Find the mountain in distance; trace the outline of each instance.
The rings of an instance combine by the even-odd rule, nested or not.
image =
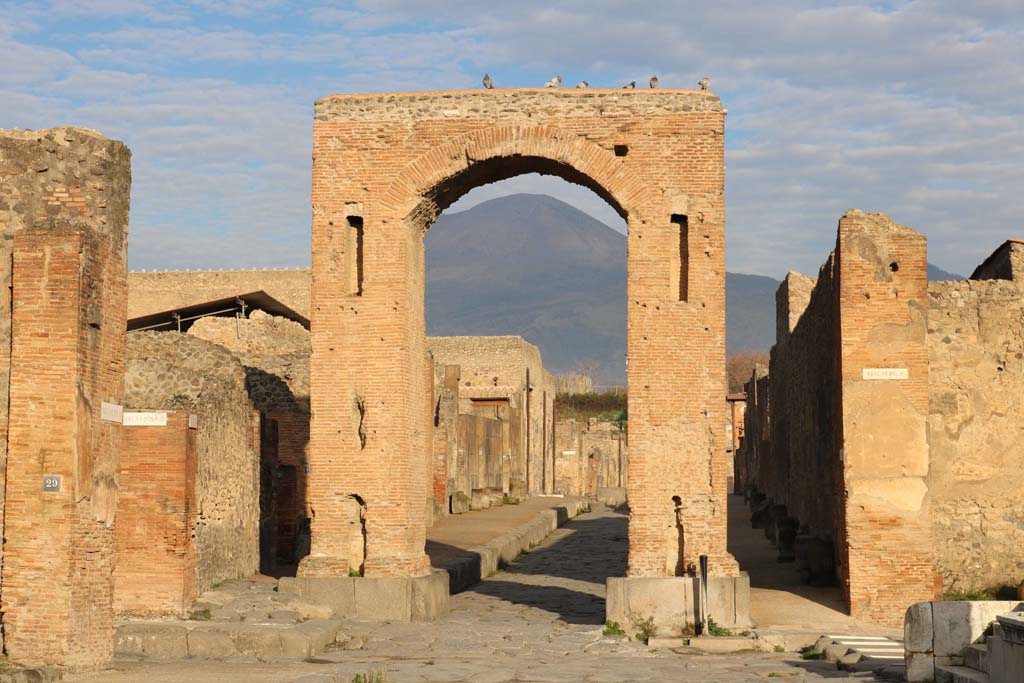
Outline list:
[[[426,304],[427,333],[431,335],[519,335],[540,348],[546,368],[555,373],[572,370],[585,365],[598,367],[595,379],[597,384],[622,384],[625,380],[626,328],[626,236],[572,206],[546,195],[516,194],[485,201],[463,212],[442,215],[425,236],[427,273]],[[766,276],[726,273],[727,352],[768,350],[775,341],[775,291],[781,282]],[[963,279],[957,276],[929,264],[929,279]]]

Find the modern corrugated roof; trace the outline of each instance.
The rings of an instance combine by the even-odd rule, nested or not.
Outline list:
[[[127,331],[146,330],[179,330],[179,320],[181,324],[181,331],[185,331],[196,320],[204,317],[233,315],[243,311],[259,310],[297,322],[310,330],[310,323],[308,319],[263,291],[256,291],[167,310],[133,318],[128,320]]]

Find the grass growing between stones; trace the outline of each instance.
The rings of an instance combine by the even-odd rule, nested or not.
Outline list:
[[[824,657],[824,653],[818,651],[812,646],[808,646],[800,650],[801,658],[809,661],[822,660]]]
[[[657,629],[653,621],[653,617],[648,617],[647,619],[635,621],[633,625],[636,630],[635,637],[636,640],[646,643],[652,638],[657,637]]]
[[[211,617],[210,609],[203,609],[194,610],[189,613],[189,620],[202,621],[209,621]]]
[[[387,683],[386,673],[382,670],[377,670],[379,671],[368,672],[364,674],[357,674],[352,678],[352,683]]]
[[[722,637],[730,637],[734,635],[733,631],[727,628],[723,627],[716,623],[710,616],[707,621],[707,628],[709,636]]]
[[[943,600],[948,601],[981,601],[1014,600],[1018,599],[1018,587],[1008,586],[999,586],[986,589],[973,589],[953,591],[944,594]]]
[[[619,623],[611,620],[607,620],[602,635],[607,636],[622,636],[626,635],[625,631],[621,627]]]

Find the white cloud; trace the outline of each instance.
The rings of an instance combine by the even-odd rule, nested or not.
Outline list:
[[[296,6],[276,1],[198,0],[179,3],[90,0],[10,5],[0,8],[0,126],[38,127],[69,123],[95,127],[132,145],[134,169],[132,260],[135,265],[284,265],[308,262],[310,121],[312,99],[331,92],[475,88],[485,70],[502,86],[537,85],[558,72],[570,83],[585,78],[593,85],[616,85],[658,73],[665,87],[689,87],[706,73],[729,110],[727,165],[729,269],[779,275],[792,268],[814,273],[833,243],[836,220],[847,207],[886,211],[929,236],[932,261],[964,274],[1021,225],[1024,146],[1024,20],[1017,0],[924,0],[832,5],[806,1],[693,3],[653,0],[639,5],[621,0],[524,0],[514,3],[482,3],[465,0],[367,0],[340,8],[328,3]],[[590,191],[531,175],[475,190],[457,208],[503,192],[550,192],[614,225],[619,218]],[[73,35],[48,34],[52,17],[79,17],[84,26]]]

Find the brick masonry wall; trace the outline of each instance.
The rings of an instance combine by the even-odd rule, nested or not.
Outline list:
[[[220,581],[253,575],[259,567],[259,453],[258,422],[249,399],[242,365],[226,348],[189,335],[172,332],[132,332],[128,336],[125,407],[143,410],[187,410],[198,415],[198,432],[196,439],[197,477],[196,482],[196,514],[193,536],[196,552],[195,594],[200,594]]]
[[[928,412],[927,289],[927,245],[921,234],[893,222],[886,215],[849,211],[840,220],[837,247],[838,265],[842,420],[843,490],[839,544],[839,572],[852,616],[896,626],[902,624],[907,605],[935,598],[935,581],[926,480],[929,465],[926,426]],[[871,380],[864,377],[865,368],[903,368],[909,377],[897,380]]]
[[[6,266],[0,270],[0,332],[8,341],[0,346],[0,407],[0,471],[4,472],[4,549],[1,597],[4,616],[4,648],[12,661],[26,665],[61,665],[75,670],[105,667],[112,657],[112,569],[119,427],[100,419],[102,402],[120,403],[123,390],[126,294],[125,278],[130,168],[128,148],[89,130],[62,128],[40,131],[0,131],[0,255]],[[43,474],[64,477],[60,492],[42,492]]]
[[[1024,470],[1021,466],[1020,447],[1024,431],[1024,292],[1019,281],[987,280],[977,281],[931,282],[928,287],[928,327],[929,395],[928,438],[931,466],[927,477],[936,563],[945,590],[986,589],[1002,585],[1018,585],[1024,578],[1021,556],[1024,540]]]
[[[423,233],[441,211],[474,186],[531,171],[549,172],[593,188],[627,218],[629,233],[628,328],[631,448],[629,498],[631,503],[629,575],[672,575],[680,565],[709,554],[712,574],[733,575],[738,567],[726,550],[724,430],[724,110],[710,92],[567,90],[510,90],[331,96],[316,103],[313,141],[312,430],[313,554],[302,570],[309,575],[345,572],[346,496],[359,495],[366,503],[369,574],[418,574],[426,571],[424,518],[414,501],[424,500],[428,481],[423,458],[410,456],[421,442],[425,346]],[[687,543],[680,549],[674,496],[680,498]],[[358,436],[361,422],[367,430],[365,444]]]
[[[167,412],[167,426],[123,426],[119,469],[119,489],[116,532],[116,565],[114,573],[114,610],[122,614],[162,614],[183,615],[196,596],[196,547],[192,540],[197,511],[196,490],[197,466],[196,438],[197,430],[189,428],[189,413],[185,411]]]
[[[128,317],[132,318],[255,291],[263,291],[295,311],[308,318],[311,271],[307,268],[288,269],[208,270],[162,271],[131,271],[128,275],[129,298]]]
[[[743,489],[767,496],[773,517],[792,518],[805,537],[834,544],[836,573],[852,616],[889,625],[901,625],[907,605],[934,598],[935,582],[932,561],[932,531],[927,502],[928,445],[926,433],[929,375],[926,330],[927,305],[926,244],[923,236],[880,215],[853,210],[840,218],[836,248],[815,280],[790,273],[777,296],[777,345],[772,349],[770,375],[747,384],[749,406],[739,476]]]

